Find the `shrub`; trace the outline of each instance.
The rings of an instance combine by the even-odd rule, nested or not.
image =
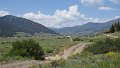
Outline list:
[[[82,39],[78,38],[74,38],[73,41],[84,41]]]
[[[52,61],[51,63],[51,66],[55,68],[58,66],[58,61],[54,60],[56,61]]]
[[[62,39],[60,38],[58,37],[58,39]]]
[[[107,55],[105,56],[111,57],[116,55],[116,53],[114,52],[109,52],[105,54]]]
[[[45,54],[41,46],[39,46],[39,44],[33,40],[31,39],[27,40],[25,40],[13,42],[12,45],[13,47],[10,51],[10,55],[14,56],[12,55],[17,56],[30,57],[34,57],[34,59],[39,60],[44,60],[44,54]]]
[[[56,68],[60,66],[60,68],[63,68],[66,63],[67,62],[63,59],[59,59],[61,60],[55,60],[50,63],[50,64],[52,68]]]
[[[5,42],[0,43],[3,44],[5,44]]]
[[[46,49],[46,53],[53,53],[53,49],[49,47],[47,48]]]
[[[92,52],[94,54],[102,54],[110,52],[120,52],[120,38],[115,39],[111,39],[107,38],[107,39],[100,40],[95,42],[92,46],[90,46],[87,48],[85,49],[88,50],[90,52]]]
[[[89,42],[93,42],[92,38],[91,40],[90,38]]]

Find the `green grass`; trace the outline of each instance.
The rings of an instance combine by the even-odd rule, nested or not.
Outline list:
[[[51,53],[55,54],[61,51],[65,48],[70,47],[70,46],[75,44],[79,42],[80,41],[74,42],[74,44],[69,42],[71,41],[67,38],[60,36],[56,36],[54,37],[47,37],[49,38],[45,37],[22,37],[16,38],[12,37],[6,38],[0,38],[0,62],[8,61],[12,60],[10,61],[19,60],[23,60],[23,58],[25,60],[27,60],[25,56],[25,58],[23,57],[16,56],[17,57],[12,56],[14,57],[11,57],[5,55],[9,53],[9,52],[12,48],[12,42],[19,40],[27,39],[31,39],[31,38],[35,40],[35,41],[39,43],[40,46],[42,46],[45,52]],[[33,59],[31,58],[30,58],[28,59]]]
[[[89,53],[85,54],[85,53],[81,55],[79,54],[78,54],[69,58],[66,60],[64,60],[54,61],[50,64],[39,65],[40,68],[120,68],[120,64],[119,66],[120,60],[120,55],[118,52],[116,55],[109,57],[105,54],[95,55]]]
[[[64,46],[64,45],[69,43],[69,39],[65,38],[66,39],[46,39],[36,38],[32,38],[32,39],[36,40],[36,43],[37,41],[40,45],[41,46],[46,50],[46,49],[50,47],[51,48],[52,46],[53,49],[58,48]],[[0,38],[0,53],[4,53],[2,51],[8,52],[11,48],[12,47],[11,43],[18,40],[29,39],[31,38],[26,38],[22,37],[24,38],[16,38],[10,37],[12,38]],[[4,43],[3,44],[3,42],[4,42]]]
[[[70,40],[68,38],[58,37],[61,39],[57,39],[56,37],[49,38],[45,38],[37,37],[39,38],[35,37],[27,37],[17,38],[12,37],[8,38],[0,38],[0,45],[1,49],[0,47],[0,54],[3,50],[4,51],[7,52],[11,49],[12,46],[11,43],[18,40],[28,39],[32,39],[31,38],[35,40],[35,41],[39,43],[40,47],[41,45],[46,52],[48,50],[46,49],[53,50],[58,50],[62,47],[68,46],[70,44]],[[5,42],[4,43],[4,44],[1,43]],[[80,41],[75,41],[78,42]],[[7,50],[8,51],[6,51],[6,50]],[[2,51],[1,51],[1,50],[2,50]]]
[[[38,42],[40,45],[40,47],[41,45],[46,52],[48,49],[51,50],[58,50],[62,47],[63,47],[68,44],[70,43],[69,39],[63,38],[65,39],[43,39],[45,40],[37,38],[35,39],[37,43]]]
[[[17,56],[13,57],[5,56],[5,54],[7,54],[10,50],[12,47],[11,43],[14,41],[19,40],[25,39],[29,39],[31,38],[35,40],[41,45],[39,46],[42,46],[44,50],[45,51],[49,53],[58,53],[64,49],[76,44],[80,42],[89,42],[93,43],[97,41],[102,40],[108,37],[104,35],[97,35],[99,36],[91,37],[78,37],[82,40],[78,41],[74,41],[73,43],[70,43],[70,40],[67,38],[59,36],[51,37],[30,37],[14,38],[13,37],[7,38],[0,38],[0,64],[9,63],[7,62],[18,60],[31,60],[34,58],[29,58]],[[47,64],[37,65],[37,66],[38,67],[43,68],[120,68],[120,53],[117,53],[113,56],[107,56],[107,54],[93,54],[89,52],[85,52],[87,51],[83,52],[82,54],[78,54],[69,58],[66,60],[60,59],[62,60],[56,61],[51,62],[53,63]],[[111,35],[118,36],[120,37],[120,34],[119,33],[115,33]],[[34,67],[30,67],[32,68],[36,67],[35,65]]]
[[[117,45],[120,45],[118,42],[120,42],[120,41],[114,38],[109,38],[115,40],[114,41],[110,41],[101,43],[96,43],[98,41],[102,40],[103,41],[106,39],[104,38],[108,38],[107,36],[103,35],[98,35],[100,36],[90,37],[84,37],[80,38],[84,41],[82,42],[90,42],[93,44],[88,45],[90,46],[94,44],[93,43],[95,43],[97,44],[95,46],[97,47],[93,49],[95,50],[100,50],[99,48],[101,47],[99,46],[106,46],[107,44],[107,49],[110,51],[106,52],[101,52],[100,54],[93,54],[92,52],[88,52],[90,51],[86,49],[85,50],[82,54],[78,54],[71,57],[65,60],[62,59],[57,61],[52,61],[51,63],[42,65],[37,65],[41,68],[120,68],[120,63],[119,65],[120,61],[120,52],[115,51],[110,48],[112,48]],[[115,34],[115,33],[112,35],[117,36],[120,34]],[[101,49],[101,51],[103,51],[102,49],[106,49],[105,48],[101,48]],[[112,51],[114,52],[109,52]],[[92,49],[94,48],[90,48]]]
[[[116,38],[118,39],[114,38],[115,39],[106,38],[107,39],[102,39],[93,43],[93,44],[88,46],[86,49],[88,51],[93,53],[94,54],[102,54],[110,52],[120,52],[120,38]]]

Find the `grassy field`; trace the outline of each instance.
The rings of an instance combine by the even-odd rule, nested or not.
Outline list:
[[[100,54],[102,55],[94,55],[90,53],[82,53],[84,54],[79,55],[81,54],[78,54],[69,58],[66,60],[64,60],[62,59],[58,61],[54,61],[50,64],[46,65],[47,64],[43,65],[39,65],[40,68],[120,68],[120,64],[119,66],[120,60],[120,54],[118,53],[117,53],[114,55]],[[36,66],[32,67],[30,68],[36,68],[34,67]]]
[[[8,54],[12,47],[12,42],[19,40],[28,39],[33,39],[37,42],[38,42],[40,46],[42,46],[45,52],[49,54],[50,53],[54,54],[58,53],[64,49],[65,48],[69,47],[78,43],[80,41],[71,43],[69,39],[69,38],[61,36],[55,36],[53,37],[23,37],[19,38],[21,37],[17,38],[13,37],[4,38],[0,38],[0,62],[7,61],[22,60],[29,60],[33,58],[19,57],[21,56],[12,57],[6,56],[4,55]]]
[[[85,49],[85,50],[82,54],[78,54],[70,57],[66,60],[62,59],[58,61],[54,61],[49,64],[39,65],[37,65],[41,68],[120,68],[120,64],[119,66],[120,60],[120,55],[119,48],[117,51],[113,49],[116,47],[118,48],[120,44],[119,43],[120,41],[112,37],[108,37],[108,36],[101,34],[103,35],[100,35],[92,37],[83,37],[81,38],[83,42],[91,42],[93,43],[88,46],[92,46],[93,44],[96,45],[98,50],[101,50],[101,54],[93,54],[93,52],[89,52],[89,50]],[[112,34],[108,34],[111,35],[118,36],[119,38],[120,34],[120,33],[114,33]],[[93,49],[92,51],[98,51],[96,49],[94,50],[94,49],[95,45],[94,47],[90,48]],[[100,40],[104,42],[101,43],[97,43],[97,41],[101,41]],[[112,40],[107,40],[105,41],[106,38],[110,38]],[[109,52],[106,52],[105,48],[108,49],[110,50],[106,50]],[[34,66],[30,68],[34,68],[37,66]],[[100,48],[100,46],[102,47],[104,48]],[[112,46],[113,44],[113,48]],[[105,47],[106,46],[108,47]]]
[[[7,38],[0,38],[0,64],[2,64],[18,60],[32,60],[32,58],[22,57],[18,56],[10,57],[5,55],[9,53],[9,52],[12,47],[12,42],[17,41],[15,40],[31,39],[31,38],[35,40],[35,41],[39,43],[39,45],[43,47],[44,51],[48,54],[55,54],[60,52],[64,50],[63,49],[67,48],[73,45],[77,44],[81,42],[94,43],[100,40],[104,40],[106,38],[114,39],[116,38],[105,36],[107,35],[102,34],[97,36],[91,37],[92,36],[86,37],[77,37],[78,38],[76,39],[80,41],[76,41],[75,41],[71,43],[69,39],[66,37],[61,36],[47,37],[27,37],[17,38],[13,37]],[[109,52],[101,54],[93,54],[93,53],[86,50],[81,54],[78,54],[71,57],[66,60],[60,59],[62,60],[56,61],[54,61],[49,64],[47,64],[37,65],[37,67],[39,66],[41,68],[120,68],[120,64],[119,66],[120,60],[120,53],[118,52],[110,52],[109,54]],[[119,33],[112,33],[114,34],[110,34],[108,35],[116,36],[120,37]],[[29,67],[32,68],[36,68],[36,66],[32,66],[34,67]],[[77,38],[75,37],[71,37],[74,39]],[[106,42],[105,45],[108,45],[106,44],[110,42]],[[98,44],[97,42],[96,45]],[[91,43],[90,46],[92,45]],[[118,45],[120,44],[115,44]],[[104,45],[104,42],[103,43]],[[109,47],[108,48],[109,50]]]

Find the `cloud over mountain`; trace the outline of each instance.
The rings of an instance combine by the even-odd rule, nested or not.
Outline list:
[[[10,15],[11,14],[7,11],[0,11],[0,16]]]
[[[21,16],[23,17],[34,21],[42,24],[48,27],[59,27],[57,28],[62,27],[72,26],[84,24],[90,21],[94,22],[98,22],[100,20],[97,18],[95,19],[91,17],[88,17],[78,11],[78,6],[76,5],[72,5],[74,6],[70,6],[68,10],[63,10],[57,9],[54,13],[53,15],[48,15],[44,14],[39,11],[37,12],[39,13],[28,12],[30,13],[25,13]]]

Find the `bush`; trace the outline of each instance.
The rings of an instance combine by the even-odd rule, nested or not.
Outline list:
[[[60,38],[58,37],[58,39],[62,39]]]
[[[82,39],[78,38],[74,38],[73,41],[84,41]]]
[[[93,42],[92,38],[91,40],[90,38],[89,42]]]
[[[55,68],[58,66],[58,61],[54,60],[56,61],[52,61],[51,63],[51,66]]]
[[[60,66],[60,68],[63,68],[66,63],[67,62],[63,59],[59,59],[61,60],[55,60],[50,63],[50,64],[52,68],[56,68]]]
[[[0,43],[3,44],[5,44],[5,42]]]
[[[53,53],[53,49],[49,47],[47,48],[46,49],[46,53]]]
[[[35,60],[44,60],[45,58],[44,59],[44,54],[45,54],[41,46],[38,46],[40,45],[33,40],[31,39],[28,40],[25,40],[13,42],[12,45],[13,47],[10,51],[10,55],[14,56],[12,55],[16,56],[29,57],[34,57]]]
[[[114,52],[110,52],[105,54],[107,55],[105,56],[111,57],[116,55],[116,53]]]
[[[87,48],[85,49],[88,50],[90,52],[92,52],[94,54],[104,54],[110,52],[120,52],[120,38],[115,39],[111,39],[107,38],[107,39],[97,41],[91,46],[90,46]]]

